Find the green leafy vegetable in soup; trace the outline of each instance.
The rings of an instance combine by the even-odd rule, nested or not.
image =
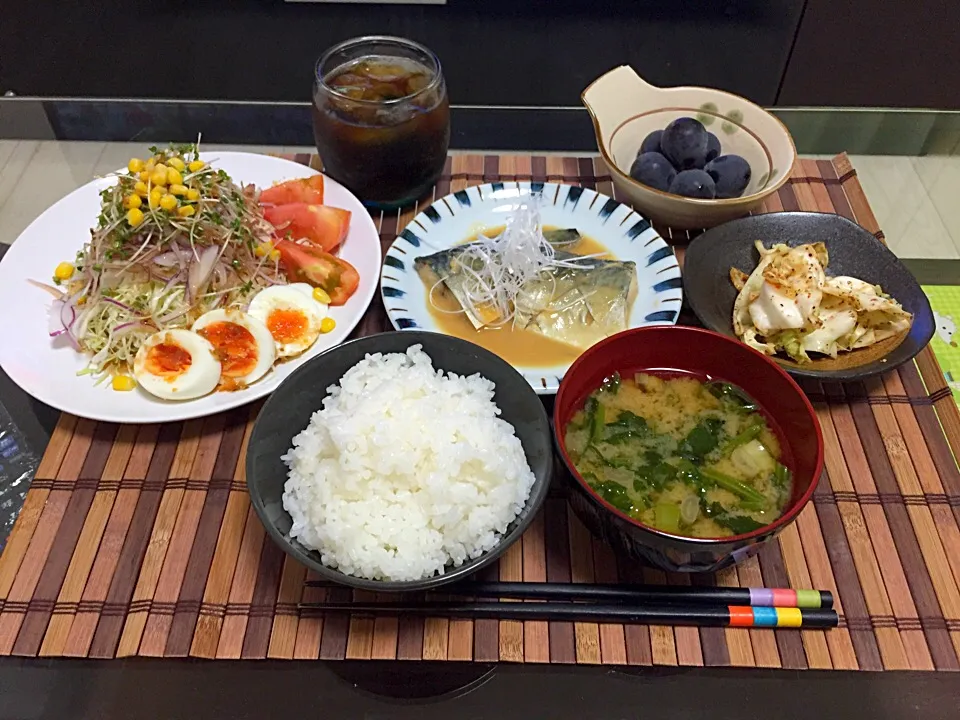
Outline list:
[[[769,524],[782,514],[792,494],[792,474],[782,462],[780,444],[755,403],[742,389],[726,383],[701,381],[690,377],[663,378],[649,374],[638,374],[632,379],[615,375],[606,379],[572,418],[565,431],[565,444],[579,473],[604,500],[643,523],[670,532],[696,537],[721,537],[744,534]]]

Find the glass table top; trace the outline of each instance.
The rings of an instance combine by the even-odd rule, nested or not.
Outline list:
[[[957,677],[833,672],[829,684],[823,674],[726,669],[649,669],[635,670],[410,664],[299,663],[87,662],[2,659],[0,663],[0,717],[75,717],[79,705],[89,717],[218,717],[274,717],[277,713],[308,712],[324,705],[341,716],[401,717],[532,716],[569,717],[604,716],[635,716],[640,699],[671,717],[699,716],[704,697],[713,696],[711,718],[740,717],[745,692],[758,712],[784,718],[861,713],[867,697],[876,717],[907,718],[923,709],[927,717],[942,717],[960,691]],[[0,98],[0,246],[9,245],[40,212],[73,189],[124,164],[154,141],[191,140],[201,128],[207,148],[272,153],[312,152],[307,104],[75,100]],[[847,150],[890,245],[924,284],[960,284],[960,133],[960,119],[952,113],[837,109],[778,109],[804,157],[826,157]],[[582,108],[457,107],[453,115],[455,152],[529,152],[570,155],[595,155],[592,127]],[[0,372],[0,438],[15,433],[27,466],[41,455],[57,418],[56,412],[26,397]],[[18,488],[0,494],[0,506],[16,501]],[[742,690],[730,698],[731,682]],[[153,688],[157,701],[144,701]]]

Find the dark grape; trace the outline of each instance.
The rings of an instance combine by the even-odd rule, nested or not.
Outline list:
[[[716,197],[721,198],[735,198],[741,196],[749,183],[751,176],[751,168],[745,159],[740,156],[731,154],[718,157],[707,164],[704,169],[714,181],[716,186]]]
[[[707,147],[705,159],[708,163],[721,155],[722,150],[720,141],[714,133],[708,131]]]
[[[673,121],[665,128],[661,141],[661,146],[663,153],[670,161],[678,171],[696,168],[702,168],[706,163],[706,157],[708,134],[704,127],[698,120],[688,117],[684,117]]]
[[[630,170],[631,177],[647,186],[667,192],[677,174],[670,162],[660,152],[649,152],[638,155]]]
[[[716,194],[716,188],[713,178],[702,170],[692,169],[678,173],[669,187],[669,192],[674,194],[692,198],[713,199]]]
[[[661,153],[661,138],[663,134],[663,130],[657,130],[652,132],[646,137],[641,145],[638,155],[645,153],[652,152]]]

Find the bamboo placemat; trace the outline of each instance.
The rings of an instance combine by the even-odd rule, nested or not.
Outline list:
[[[258,405],[199,420],[156,426],[120,426],[61,416],[0,562],[0,655],[93,657],[146,656],[223,658],[390,659],[849,669],[960,670],[960,475],[953,455],[960,450],[960,414],[931,351],[925,348],[916,362],[869,382],[837,385],[806,384],[823,425],[827,468],[814,499],[798,519],[756,557],[712,577],[669,576],[622,561],[589,534],[569,510],[560,484],[528,531],[483,577],[502,580],[598,582],[636,581],[830,589],[843,616],[840,629],[791,631],[547,622],[310,616],[297,610],[299,601],[384,599],[365,593],[304,587],[311,574],[269,541],[247,498],[242,458]],[[579,183],[613,195],[611,180],[599,158],[458,155],[449,160],[435,197],[485,181],[529,179]],[[831,162],[799,160],[788,183],[766,205],[764,211],[801,209],[838,212],[882,236],[852,167],[843,154]],[[375,217],[385,250],[417,210]],[[355,333],[363,336],[389,328],[378,297]],[[689,239],[664,227],[661,234],[676,243]]]

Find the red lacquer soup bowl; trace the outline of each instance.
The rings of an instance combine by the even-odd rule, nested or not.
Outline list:
[[[614,335],[590,348],[576,360],[561,382],[554,408],[554,435],[557,449],[572,478],[571,505],[588,528],[622,554],[669,571],[692,572],[713,572],[754,555],[763,544],[796,519],[813,494],[823,468],[823,444],[820,426],[812,405],[795,381],[770,359],[734,339],[707,330],[680,326],[658,326],[631,330]],[[616,372],[627,378],[642,370],[656,374],[680,372],[735,384],[751,395],[779,431],[784,456],[793,475],[793,492],[784,513],[772,523],[747,534],[720,538],[694,538],[666,532],[640,523],[602,499],[578,473],[564,445],[564,430],[576,411],[582,408],[587,397],[600,386],[604,379]]]

